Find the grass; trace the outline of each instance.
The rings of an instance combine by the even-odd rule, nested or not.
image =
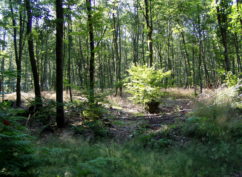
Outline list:
[[[166,92],[165,97],[167,97],[168,96],[173,98],[180,99],[193,99],[195,98],[194,89],[190,89],[176,88],[169,88],[165,89],[160,90],[163,91],[165,94]]]
[[[95,139],[95,141],[90,141],[79,136],[54,136],[50,135],[40,140],[36,140],[35,147],[35,157],[39,162],[38,167],[33,169],[39,177],[231,177],[238,176],[242,171],[242,127],[241,110],[238,104],[241,104],[239,94],[236,90],[229,88],[225,88],[218,91],[208,93],[200,96],[197,103],[185,122],[181,121],[173,124],[165,126],[157,132],[148,129],[145,123],[140,125],[140,127],[130,141],[120,143],[114,142],[111,138]],[[117,104],[126,105],[125,99],[111,97]],[[90,126],[94,132],[99,133],[102,127],[94,124]],[[116,126],[125,126],[124,122],[117,120],[111,123]],[[185,142],[180,143],[183,137]],[[82,131],[82,125],[80,130]]]
[[[163,148],[155,150],[148,148],[144,148],[131,142],[127,144],[122,145],[111,142],[101,142],[93,144],[87,142],[80,139],[60,139],[53,137],[39,144],[37,156],[42,161],[42,165],[37,169],[40,177],[72,176],[77,177],[87,176],[94,177],[148,177],[181,177],[179,176],[190,177],[199,176],[204,177],[206,176],[211,177],[231,175],[233,173],[241,169],[242,146],[238,144],[228,144],[223,142],[216,144],[204,144],[193,142],[182,148],[178,147],[172,147],[167,151],[163,151]]]

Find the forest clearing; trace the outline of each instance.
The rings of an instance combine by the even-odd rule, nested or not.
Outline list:
[[[0,0],[0,177],[242,177],[242,64],[241,59],[242,5],[241,0],[100,0]]]

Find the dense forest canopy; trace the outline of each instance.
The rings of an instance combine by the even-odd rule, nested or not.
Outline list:
[[[91,1],[91,20],[88,16],[89,12],[87,8],[88,2],[80,0],[63,1],[64,15],[64,43],[63,47],[64,61],[64,87],[70,89],[75,86],[86,88],[90,87],[89,68],[94,74],[93,81],[96,88],[110,88],[121,87],[121,82],[127,75],[127,70],[131,64],[149,65],[159,69],[163,67],[165,71],[172,71],[171,77],[166,80],[167,86],[190,87],[200,87],[200,91],[204,87],[216,87],[223,82],[224,74],[228,72],[238,75],[242,71],[241,60],[241,3],[237,0],[176,0],[172,1],[166,0],[137,0],[117,1],[95,0]],[[32,15],[32,29],[30,34],[28,30],[27,23],[28,16],[25,2],[21,0],[15,1],[5,0],[1,2],[0,21],[2,88],[7,92],[13,92],[16,88],[15,81],[7,73],[18,73],[19,83],[18,89],[26,92],[33,88],[33,77],[28,52],[28,38],[32,38],[34,49],[34,57],[41,90],[50,90],[55,88],[56,73],[55,56],[55,36],[56,16],[54,2],[49,0],[29,1]],[[90,30],[89,25],[90,20],[93,27],[93,49],[94,57],[91,57],[91,50],[89,34]]]

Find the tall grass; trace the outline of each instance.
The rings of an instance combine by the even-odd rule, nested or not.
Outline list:
[[[44,177],[70,176],[77,177],[89,176],[92,177],[153,177],[192,177],[197,176],[220,177],[228,175],[240,170],[242,165],[240,160],[242,156],[241,145],[224,143],[206,145],[197,143],[191,143],[182,148],[172,147],[167,151],[163,151],[162,149],[154,150],[148,148],[144,148],[136,144],[131,143],[122,145],[110,142],[106,142],[91,144],[80,139],[71,139],[67,140],[53,139],[49,139],[44,143],[39,145],[38,152],[38,156],[43,163],[38,169],[39,176]]]
[[[126,143],[118,144],[109,140],[100,142],[92,143],[83,140],[79,137],[75,138],[66,138],[62,139],[55,137],[42,141],[37,145],[38,149],[36,154],[42,164],[37,170],[40,177],[108,177],[228,177],[241,173],[242,169],[242,128],[241,116],[236,106],[240,103],[240,99],[238,90],[234,88],[224,88],[206,95],[201,96],[195,108],[185,123],[179,124],[181,128],[180,135],[188,137],[188,142],[179,146],[179,141],[167,147],[159,146],[155,148],[151,147],[145,147],[135,139],[131,140]],[[161,138],[169,138],[164,136]]]

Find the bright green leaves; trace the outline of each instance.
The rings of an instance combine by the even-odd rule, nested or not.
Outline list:
[[[137,103],[141,103],[145,104],[151,101],[156,101],[162,95],[161,88],[165,86],[164,82],[163,82],[166,77],[170,76],[171,72],[170,71],[166,72],[163,72],[163,70],[156,70],[152,67],[153,68],[150,68],[144,65],[145,66],[132,66],[128,71],[129,75],[126,79],[126,83],[125,85],[127,89],[127,93],[128,92],[132,95],[131,99],[135,102]]]
[[[229,71],[226,75],[226,77],[225,81],[226,85],[230,86],[228,87],[234,86],[238,83],[238,79],[239,80],[237,76],[235,75],[230,71],[230,73]]]

